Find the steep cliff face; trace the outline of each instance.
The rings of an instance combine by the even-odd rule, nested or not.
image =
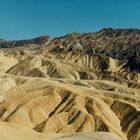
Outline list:
[[[121,139],[128,140],[140,140],[140,57],[140,31],[136,29],[104,29],[95,33],[74,33],[58,38],[56,38],[41,42],[32,40],[28,45],[24,44],[11,48],[5,49],[1,49],[0,60],[0,128],[8,129],[9,133],[12,131],[9,125],[13,125],[13,132],[16,133],[16,128],[22,127],[22,133],[27,133],[23,130],[30,130],[32,135],[40,134],[40,139],[46,138],[53,133],[56,139],[71,139],[93,139],[106,140],[106,138],[113,140],[117,140]],[[32,42],[36,42],[38,47],[31,46]],[[4,137],[1,134],[0,137]]]

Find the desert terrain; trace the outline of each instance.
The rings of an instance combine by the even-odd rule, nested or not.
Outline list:
[[[71,33],[62,37],[54,38],[47,36],[40,37],[29,40],[13,41],[0,40],[0,133],[0,140],[140,140],[140,30],[136,29],[115,29],[107,28],[97,32],[91,33]]]

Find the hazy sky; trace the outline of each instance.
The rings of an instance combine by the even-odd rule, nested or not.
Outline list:
[[[100,29],[109,27],[116,28],[140,28],[140,0],[0,0],[0,38],[7,39],[21,39],[30,38],[43,35],[50,35],[53,37],[64,35],[71,32],[91,32],[100,30]]]

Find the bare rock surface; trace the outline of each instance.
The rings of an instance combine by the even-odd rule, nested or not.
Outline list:
[[[0,135],[0,140],[32,140],[95,140],[140,140],[140,31],[137,29],[116,29],[116,30],[108,28],[95,33],[87,33],[83,34],[79,33],[72,33],[62,37],[51,39],[48,37],[42,37],[29,40],[17,41],[10,41],[0,40],[0,125],[0,131],[4,131]]]

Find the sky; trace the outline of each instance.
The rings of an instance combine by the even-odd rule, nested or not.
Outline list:
[[[0,0],[0,38],[10,40],[16,40],[32,38],[39,36],[45,35],[49,35],[52,37],[56,37],[64,35],[73,32],[93,32],[101,30],[103,28],[140,28],[140,0]]]

